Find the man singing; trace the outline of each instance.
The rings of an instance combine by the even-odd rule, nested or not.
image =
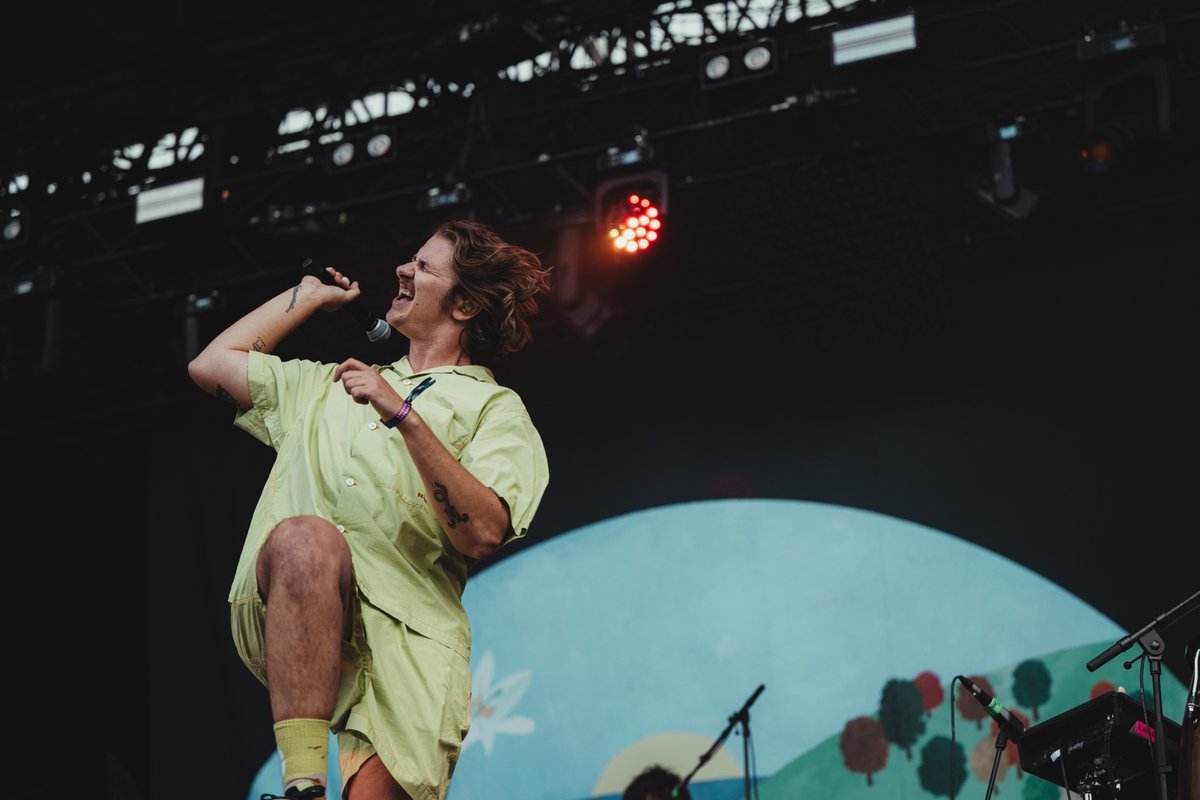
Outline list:
[[[329,730],[336,733],[344,793],[349,800],[444,798],[470,721],[470,628],[461,600],[469,565],[526,532],[548,484],[548,469],[542,441],[517,393],[499,385],[483,363],[517,351],[530,340],[528,321],[548,283],[548,271],[531,251],[507,243],[488,226],[465,220],[441,225],[410,260],[395,269],[398,288],[385,319],[409,341],[408,355],[389,365],[369,365],[353,358],[334,364],[280,358],[270,353],[318,309],[331,312],[359,299],[360,285],[331,267],[332,284],[310,275],[228,327],[189,364],[190,377],[204,390],[237,406],[235,424],[277,451],[274,463],[251,521],[229,596],[235,645],[246,666],[268,689],[283,772],[283,798],[317,798],[325,796]]]

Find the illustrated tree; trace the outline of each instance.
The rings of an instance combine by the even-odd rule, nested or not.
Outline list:
[[[1092,687],[1089,693],[1089,699],[1093,699],[1109,692],[1115,691],[1117,687],[1109,681],[1105,680],[1101,680]]]
[[[1040,660],[1032,659],[1020,663],[1014,671],[1013,694],[1018,703],[1032,709],[1034,722],[1039,719],[1038,708],[1050,699],[1051,677],[1049,671]]]
[[[935,736],[928,741],[921,751],[921,759],[918,768],[918,775],[922,788],[936,796],[957,796],[966,778],[967,761],[961,743],[952,741],[946,736]],[[953,788],[951,782],[951,775],[953,775]]]
[[[1040,778],[1033,777],[1028,781],[1026,781],[1022,789],[1022,796],[1023,800],[1062,800],[1063,794],[1063,790],[1056,785]]]
[[[1010,739],[1006,746],[1004,758],[1006,764],[1016,767],[1018,780],[1023,778],[1023,771],[1020,765],[1020,759],[1019,750],[1016,742]],[[1030,727],[1030,722],[1028,717],[1018,710],[1010,709],[1010,714],[1021,722],[1026,728]],[[999,735],[999,726],[994,720],[991,727],[991,733],[994,744],[995,737]]]
[[[882,726],[878,720],[869,716],[861,716],[848,721],[843,730],[839,743],[844,763],[849,771],[866,774],[867,786],[873,786],[873,774],[880,771],[886,766],[889,754],[889,743]]]
[[[986,784],[990,779],[992,766],[996,756],[995,751],[995,742],[985,737],[978,742],[971,752],[969,762],[972,772],[980,782]],[[992,795],[1000,794],[999,784],[1003,779],[1010,765],[1007,758],[1002,755],[997,765],[996,784]]]
[[[940,706],[944,699],[945,694],[939,677],[931,671],[923,671],[915,677],[913,681],[920,691],[922,696],[924,710],[927,717],[931,716],[932,710]]]
[[[892,679],[886,683],[882,693],[878,717],[887,739],[904,750],[908,759],[912,758],[912,746],[925,730],[924,710],[922,694],[913,681],[901,679]]]
[[[985,710],[976,698],[960,684],[960,690],[956,702],[956,707],[963,719],[976,722],[977,729],[982,730],[982,721],[987,715]],[[995,692],[987,678],[981,675],[967,676],[971,681],[985,691],[994,696]]]

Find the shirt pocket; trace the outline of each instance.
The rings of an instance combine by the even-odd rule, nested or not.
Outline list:
[[[425,403],[418,400],[414,403],[414,407],[436,436],[447,448],[457,460],[461,458],[462,451],[471,440],[478,423],[478,412],[464,413],[461,409],[456,410],[443,398],[434,396]]]

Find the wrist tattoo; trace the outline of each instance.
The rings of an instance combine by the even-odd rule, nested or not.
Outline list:
[[[466,513],[459,513],[455,507],[449,501],[447,488],[441,482],[434,482],[434,498],[438,501],[442,503],[447,519],[448,524],[450,528],[456,528],[459,522],[465,522],[469,521],[469,515]]]
[[[301,285],[297,284],[294,288],[292,294],[291,300],[288,307],[286,311],[289,312],[293,310],[295,306],[296,301]]]
[[[215,391],[216,397],[227,402],[240,410],[244,410],[240,406],[236,399],[232,394],[225,389],[222,385],[218,384]]]

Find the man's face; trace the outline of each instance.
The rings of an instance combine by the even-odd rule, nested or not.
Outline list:
[[[456,331],[457,323],[453,316],[453,308],[446,301],[456,283],[457,277],[453,264],[453,245],[446,239],[434,234],[418,251],[413,259],[396,267],[399,290],[386,315],[386,321],[394,328],[410,338],[435,335],[442,327]]]

